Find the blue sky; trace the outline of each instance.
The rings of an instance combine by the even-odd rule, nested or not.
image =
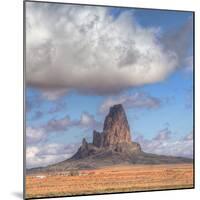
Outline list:
[[[110,106],[115,103],[122,103],[125,108],[132,134],[133,141],[140,136],[145,140],[151,141],[159,134],[170,134],[170,140],[180,142],[193,131],[193,115],[192,98],[193,94],[192,37],[192,13],[186,12],[166,11],[139,9],[128,9],[106,8],[95,11],[90,7],[85,10],[80,8],[69,11],[66,4],[66,9],[57,7],[53,16],[50,15],[52,11],[51,4],[45,8],[41,3],[38,10],[34,9],[35,3],[29,3],[27,9],[28,16],[27,20],[31,28],[27,32],[28,40],[27,44],[28,58],[27,65],[26,112],[27,117],[26,122],[29,153],[40,152],[41,146],[52,144],[61,145],[77,144],[75,151],[84,136],[91,142],[93,128],[102,131],[103,122]],[[76,39],[63,28],[63,23],[68,24],[68,12],[74,13],[72,23],[76,24],[85,36],[84,51],[76,48]],[[103,51],[116,55],[123,68],[130,67],[127,76],[120,77],[120,73],[114,74],[115,66],[110,69],[108,63],[116,63],[112,56],[103,55]],[[27,153],[29,167],[45,165],[63,159],[63,157],[44,160],[31,156]],[[136,78],[129,73],[137,73],[138,64],[147,69],[146,73],[140,71],[138,80],[132,81]],[[125,25],[130,27],[126,36],[120,36]],[[92,67],[100,69],[95,76],[96,71],[90,73],[87,68]],[[88,25],[77,20],[80,16],[88,20]],[[57,24],[55,29],[47,24],[55,20]],[[97,36],[92,31],[95,26],[100,27]],[[192,156],[192,149],[190,145],[190,149],[186,149],[186,155]],[[137,47],[142,36],[145,45]],[[135,64],[130,55],[134,56],[136,51],[137,64]],[[125,41],[133,41],[133,45],[121,42],[120,38]],[[91,48],[95,48],[94,55],[90,60]],[[161,59],[154,62],[155,54]],[[41,11],[40,21],[36,16]],[[126,55],[121,51],[122,47],[126,50]],[[54,75],[51,71],[58,66]],[[170,37],[175,42],[168,43]],[[152,62],[148,69],[148,59]],[[104,32],[113,29],[113,33]],[[103,25],[108,28],[100,30]],[[110,21],[104,18],[112,17]],[[73,74],[69,75],[70,71],[70,66]],[[70,154],[66,153],[67,158],[74,152]],[[81,71],[76,74],[76,69]],[[40,34],[35,30],[41,30]],[[65,21],[60,20],[63,16]],[[100,70],[103,65],[105,69]],[[96,46],[91,45],[90,43],[96,44]],[[92,32],[91,37],[87,37]],[[30,57],[34,55],[34,60]],[[154,69],[154,65],[159,68]],[[128,10],[128,16],[125,14]],[[126,58],[125,62],[122,57]],[[66,80],[64,75],[66,72]]]

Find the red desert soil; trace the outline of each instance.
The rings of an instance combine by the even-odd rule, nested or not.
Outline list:
[[[90,194],[121,192],[140,191],[151,190],[168,189],[181,188],[193,188],[193,164],[170,164],[168,165],[149,165],[119,166],[109,167],[101,169],[93,170],[81,170],[72,175],[65,173],[40,174],[36,175],[28,175],[26,178],[26,198],[39,197],[67,196],[86,194]]]

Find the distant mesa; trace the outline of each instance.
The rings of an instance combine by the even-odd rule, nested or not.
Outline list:
[[[143,152],[139,143],[133,142],[131,138],[131,134],[128,122],[124,108],[120,103],[111,107],[109,112],[104,121],[103,131],[99,132],[95,130],[93,132],[93,139],[92,143],[88,143],[84,137],[82,143],[78,150],[71,158],[56,164],[50,165],[46,167],[41,168],[37,168],[28,170],[30,172],[44,171],[48,171],[78,169],[93,169],[102,167],[107,166],[117,165],[138,164],[159,164],[186,163],[190,163],[194,160],[188,158],[180,157],[168,156],[152,154]]]

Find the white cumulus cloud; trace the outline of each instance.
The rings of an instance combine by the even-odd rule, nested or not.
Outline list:
[[[171,136],[171,131],[167,128],[166,128],[162,130],[153,138],[151,139],[145,139],[143,135],[139,134],[134,140],[141,144],[142,148],[145,152],[158,154],[161,155],[179,156],[193,158],[193,132],[191,132],[182,138],[173,139]]]
[[[180,62],[180,54],[175,51],[179,48],[171,48],[172,43],[166,42],[167,48],[163,46],[164,42],[159,37],[159,27],[154,28],[150,27],[143,27],[138,24],[133,14],[133,10],[123,12],[117,17],[110,15],[109,8],[103,7],[97,7],[51,4],[27,2],[26,23],[27,30],[26,33],[26,80],[28,85],[36,87],[44,91],[44,96],[53,100],[67,92],[71,90],[76,90],[83,93],[102,94],[112,94],[131,87],[158,82],[163,80],[171,74],[178,66]],[[182,28],[182,32],[187,31]],[[179,44],[177,40],[176,44]]]
[[[72,144],[66,145],[55,143],[50,143],[48,144],[39,145],[31,146],[27,147],[26,152],[26,168],[30,168],[37,167],[45,166],[59,162],[69,158],[70,157],[76,152],[80,144]]]

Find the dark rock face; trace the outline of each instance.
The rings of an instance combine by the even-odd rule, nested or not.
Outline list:
[[[93,132],[93,145],[97,147],[101,147],[102,145],[102,137],[101,133],[96,131],[95,129]]]
[[[81,147],[78,149],[77,153],[73,156],[75,159],[79,159],[84,157],[89,156],[88,145],[88,144],[85,138],[83,138]]]
[[[82,146],[83,148],[87,148],[88,146],[88,144],[85,138],[83,138],[82,142]]]
[[[101,133],[98,132],[94,130],[93,135],[93,145],[97,147],[112,147],[114,146],[122,143],[127,144],[131,144],[131,135],[129,126],[127,118],[124,110],[122,105],[120,104],[111,107],[109,112],[105,119],[104,124],[103,132]]]
[[[142,152],[141,146],[137,143],[133,142],[129,143],[119,143],[113,146],[112,146],[115,152],[126,154],[138,154]]]
[[[106,147],[119,144],[122,143],[126,143],[130,144],[131,142],[131,137],[130,130],[127,118],[124,110],[121,104],[117,104],[119,105],[114,105],[114,106],[110,108],[110,111],[106,118],[104,122],[103,137],[103,147]]]

